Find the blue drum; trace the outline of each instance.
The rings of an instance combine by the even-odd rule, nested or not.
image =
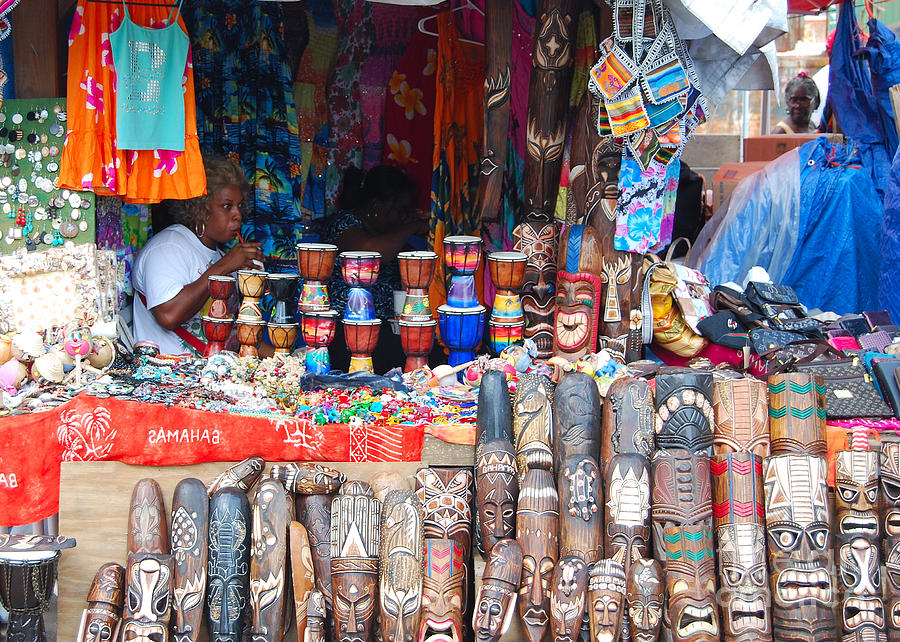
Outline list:
[[[473,360],[475,356],[474,352],[481,342],[483,334],[486,308],[480,305],[474,307],[462,308],[446,305],[438,306],[439,326],[442,341],[449,351],[449,365],[454,366]]]

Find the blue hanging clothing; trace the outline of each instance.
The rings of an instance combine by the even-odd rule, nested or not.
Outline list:
[[[866,46],[858,51],[857,55],[865,54],[868,59],[873,90],[880,112],[882,127],[889,152],[892,156],[900,143],[894,122],[894,113],[889,91],[890,87],[900,83],[900,43],[893,32],[881,22],[873,18],[868,21],[869,37]]]
[[[116,147],[125,150],[161,150],[184,151],[185,137],[185,122],[182,80],[190,45],[189,38],[178,25],[177,16],[182,2],[178,0],[173,9],[165,26],[161,28],[145,27],[134,23],[130,17],[127,2],[123,2],[124,17],[120,26],[109,36],[117,81],[116,102]]]

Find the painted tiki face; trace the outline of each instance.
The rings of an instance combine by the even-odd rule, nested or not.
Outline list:
[[[714,423],[712,403],[713,382],[712,373],[686,368],[663,367],[656,378],[655,404],[657,413],[656,422],[656,445],[662,449],[684,449],[694,452],[708,452],[712,444],[712,427]]]
[[[78,633],[76,637],[76,642],[116,642],[118,636],[123,610],[125,587],[125,568],[116,563],[107,563],[100,567],[90,587],[87,598],[87,607],[83,613]]]
[[[574,455],[586,455],[595,457],[599,449],[600,430],[602,403],[596,383],[591,375],[583,372],[571,372],[563,375],[556,388],[554,395],[553,422],[554,452],[554,470],[559,471],[562,461]]]
[[[880,558],[877,544],[864,536],[840,534],[836,538],[837,555],[842,598],[841,603],[842,625],[845,636],[854,636],[853,640],[883,639],[885,625],[883,593],[881,581]]]
[[[657,560],[650,559],[641,559],[634,562],[628,572],[626,600],[628,617],[634,639],[638,642],[656,642],[662,625],[665,583],[662,567]]]
[[[592,456],[576,455],[565,460],[557,480],[560,505],[560,556],[577,556],[588,565],[600,559],[603,553],[603,542],[600,524],[602,516],[602,494],[599,468]]]
[[[155,480],[150,478],[145,478],[136,483],[133,491],[129,516],[128,535],[128,553],[140,553],[163,554],[169,551],[169,540],[164,502],[161,488]]]
[[[772,632],[770,613],[771,601],[766,555],[765,530],[761,524],[740,523],[717,527],[723,631],[731,640],[771,640]]]
[[[519,594],[518,607],[526,639],[532,642],[539,642],[546,633],[549,623],[549,599],[552,575],[558,557],[559,543],[559,501],[552,473],[548,469],[532,468],[527,471],[521,488],[517,516],[517,539],[522,548],[523,566]]]
[[[522,569],[522,551],[517,541],[513,539],[504,539],[496,543],[488,554],[488,558],[482,580],[482,584],[477,595],[473,620],[473,628],[477,642],[495,642],[508,631],[513,616]]]
[[[710,532],[712,528],[712,500],[710,478],[709,457],[684,450],[659,450],[654,453],[651,463],[652,492],[651,497],[651,516],[654,534],[655,556],[659,559],[665,559],[664,536],[664,527],[688,524],[705,524]]]
[[[172,509],[171,550],[174,559],[172,595],[174,622],[172,632],[173,642],[194,642],[198,639],[203,613],[203,607],[207,581],[209,500],[205,485],[198,479],[189,478],[180,481],[175,490]]]
[[[380,580],[381,634],[383,640],[393,642],[415,642],[421,613],[422,578],[423,572],[423,511],[421,503],[411,490],[397,490],[389,492],[384,503],[381,525],[381,575]]]
[[[578,638],[586,608],[586,595],[588,572],[587,564],[580,557],[572,556],[563,556],[555,567],[551,581],[550,604],[550,617],[551,633],[554,640],[558,642],[575,642]]]
[[[461,642],[464,638],[464,626],[463,622],[466,567],[466,559],[462,549],[455,540],[425,538],[425,567],[422,590],[422,615],[418,635],[418,642]]]
[[[805,373],[776,374],[768,378],[770,430],[771,438],[770,449],[772,455],[796,453],[825,457],[827,453],[827,445],[825,437],[825,387],[823,378]]]
[[[664,528],[664,543],[666,554],[666,584],[669,597],[667,619],[676,642],[695,642],[700,640],[717,641],[720,633],[718,611],[715,599],[716,595],[715,566],[712,533],[705,524],[695,524]]]
[[[471,551],[471,506],[473,495],[473,469],[441,468],[421,468],[416,474],[416,494],[424,508],[424,530],[426,538],[447,538],[456,540],[463,549],[463,555],[467,558]]]
[[[338,470],[313,462],[297,463],[292,462],[273,466],[271,470],[271,477],[281,481],[287,490],[294,493],[307,495],[320,494],[334,494],[346,480],[346,476]]]
[[[266,479],[260,485],[253,503],[252,514],[250,583],[250,598],[252,621],[252,639],[256,642],[281,639],[284,633],[283,629],[287,604],[285,592],[288,545],[288,528],[293,510],[293,505],[280,480]]]
[[[599,236],[593,228],[579,225],[570,226],[563,234],[560,243],[561,250],[558,265],[556,307],[554,323],[554,353],[574,362],[585,355],[596,351],[600,310],[602,255]]]
[[[748,451],[763,458],[769,455],[769,441],[768,397],[766,383],[753,379],[736,379],[715,382],[713,400],[715,423],[713,441],[713,454]]]
[[[900,630],[900,536],[892,536],[884,539],[884,556],[886,575],[884,583],[885,589],[885,605],[888,631]]]
[[[168,625],[171,615],[171,599],[172,557],[168,555],[148,554],[129,554],[126,575],[126,590],[122,631],[122,642],[149,642],[155,640],[168,640]]]
[[[207,484],[208,493],[210,497],[218,490],[222,488],[234,487],[246,492],[259,480],[266,462],[261,457],[255,456],[246,459],[230,467],[224,471],[212,481]]]
[[[714,455],[709,463],[712,474],[713,510],[715,527],[736,523],[753,523],[763,525],[765,521],[763,494],[762,460],[757,456],[748,452],[739,452],[720,455]]]
[[[225,487],[215,492],[210,499],[208,578],[207,600],[208,626],[211,638],[217,642],[240,642],[243,634],[244,616],[249,600],[250,505],[245,492],[235,487]]]
[[[487,442],[481,447],[476,464],[476,499],[482,543],[485,553],[489,552],[498,541],[515,536],[515,518],[519,489],[514,449],[510,443],[502,439]]]
[[[650,474],[647,458],[637,454],[623,454],[612,457],[606,479],[606,535],[604,543],[606,554],[615,561],[623,565],[627,572],[633,562],[648,556],[648,545],[650,533]]]
[[[878,453],[871,451],[852,451],[846,450],[835,453],[835,501],[837,533],[858,535],[875,538],[879,535],[877,514],[876,509],[879,503]]]
[[[553,459],[551,450],[552,430],[551,388],[548,378],[535,374],[523,373],[520,377],[514,401],[514,422],[515,444],[517,456],[520,486],[526,470],[535,467],[544,467],[549,469],[552,465]]]
[[[900,443],[883,443],[880,458],[881,514],[881,524],[884,536],[891,537],[900,535]]]
[[[513,232],[515,250],[525,253],[528,257],[521,297],[526,319],[525,337],[533,339],[538,347],[538,358],[550,358],[553,350],[553,323],[557,269],[558,225],[552,222],[526,221],[515,228]]]
[[[626,578],[623,566],[612,560],[605,559],[597,562],[591,566],[588,588],[589,611],[591,638],[592,642],[615,642],[621,636],[625,606]]]
[[[631,378],[618,378],[609,386],[603,411],[600,466],[605,476],[609,460],[616,454],[624,454],[633,453],[649,458],[655,447],[655,412],[652,392],[645,380]]]

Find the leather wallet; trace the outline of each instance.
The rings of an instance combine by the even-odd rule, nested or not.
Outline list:
[[[851,335],[848,332],[846,336],[830,336],[827,340],[830,345],[839,350],[859,350],[860,346],[856,339]]]
[[[867,320],[861,315],[848,315],[839,321],[839,325],[851,333],[854,337],[858,337],[871,331]]]
[[[862,335],[857,338],[859,345],[866,350],[879,352],[883,353],[885,348],[892,343],[891,336],[886,332],[880,331]]]
[[[894,323],[888,311],[886,310],[875,311],[863,312],[863,316],[867,321],[871,329],[876,329],[876,326],[883,325],[890,325]]]

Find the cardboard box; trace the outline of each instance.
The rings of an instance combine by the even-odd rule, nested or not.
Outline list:
[[[743,142],[743,162],[770,161],[789,151],[821,136],[825,136],[833,143],[844,143],[844,135],[832,133],[833,134],[793,134],[769,135],[745,138]]]
[[[713,178],[713,210],[717,211],[722,204],[730,195],[741,180],[760,170],[766,166],[768,162],[758,161],[753,162],[735,163],[724,163]]]

